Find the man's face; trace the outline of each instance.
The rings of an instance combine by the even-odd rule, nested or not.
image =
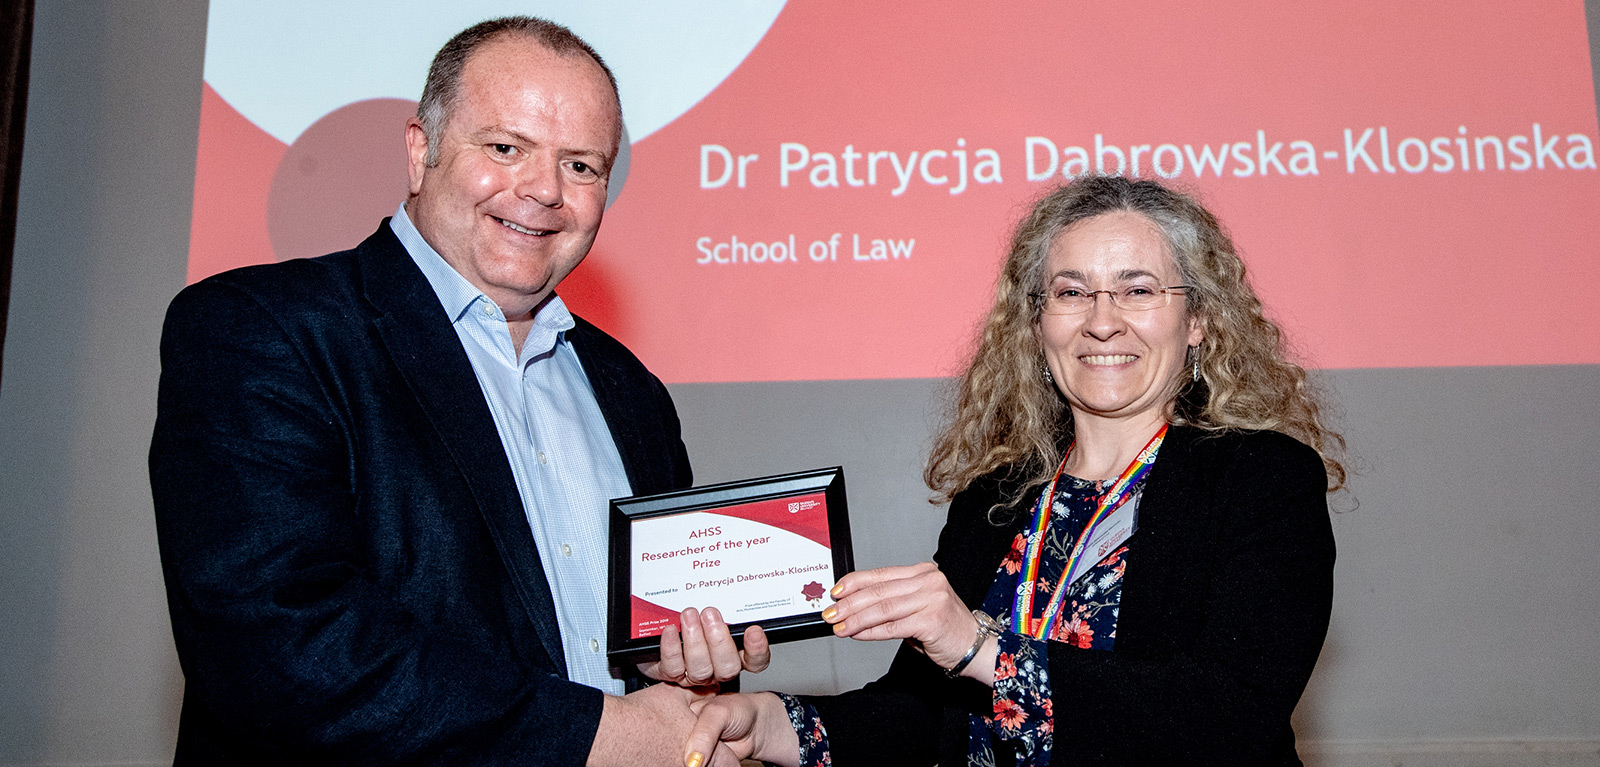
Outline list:
[[[509,318],[523,315],[544,299],[590,250],[603,216],[610,168],[620,130],[618,105],[602,69],[588,56],[555,54],[534,40],[510,35],[481,44],[465,62],[456,103],[441,130],[437,165],[425,166],[427,137],[415,119],[407,127],[411,193],[406,212],[424,238],[455,269],[499,305]]]

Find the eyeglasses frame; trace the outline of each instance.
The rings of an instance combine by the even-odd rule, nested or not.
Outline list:
[[[1133,308],[1117,303],[1116,295],[1121,291],[1106,289],[1087,291],[1086,296],[1090,300],[1082,311],[1068,312],[1050,312],[1045,309],[1048,304],[1048,294],[1043,292],[1029,293],[1041,314],[1049,314],[1053,316],[1073,316],[1090,312],[1097,303],[1097,296],[1105,293],[1113,306],[1124,311],[1151,311],[1168,306],[1172,295],[1187,295],[1187,290],[1192,290],[1193,286],[1183,285],[1157,287],[1157,292],[1167,296],[1167,301],[1159,306],[1143,308]]]

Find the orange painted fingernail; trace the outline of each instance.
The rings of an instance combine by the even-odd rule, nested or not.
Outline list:
[[[837,608],[834,606],[829,606],[821,612],[821,617],[826,621],[831,621],[837,614]]]
[[[686,767],[701,767],[705,760],[705,756],[698,752],[692,752],[686,760]]]
[[[843,590],[843,586],[842,582],[837,584],[829,591],[832,596],[837,598],[841,594]]]

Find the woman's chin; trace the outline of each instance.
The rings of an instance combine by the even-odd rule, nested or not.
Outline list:
[[[1157,401],[1141,401],[1140,397],[1122,396],[1109,396],[1080,399],[1076,401],[1068,400],[1075,418],[1081,420],[1087,418],[1122,421],[1135,421],[1143,419],[1159,419],[1165,411],[1164,403]]]

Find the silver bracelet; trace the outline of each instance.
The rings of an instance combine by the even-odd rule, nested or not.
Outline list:
[[[944,672],[951,678],[957,678],[976,656],[984,642],[991,637],[998,637],[1002,627],[993,618],[983,611],[974,609],[970,612],[977,623],[977,633],[973,644],[967,651],[961,660]]]

